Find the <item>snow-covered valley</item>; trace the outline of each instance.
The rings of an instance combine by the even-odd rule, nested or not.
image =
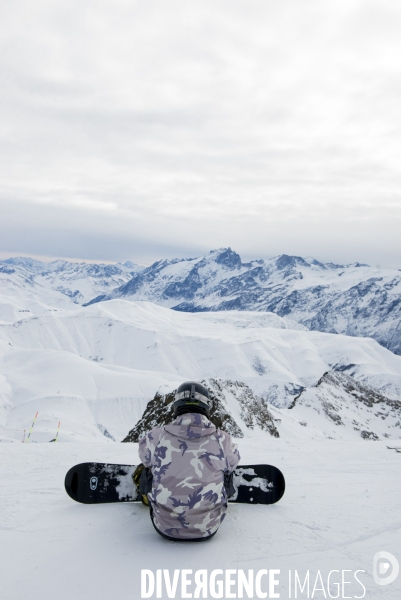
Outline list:
[[[241,408],[241,386],[246,386],[249,399],[244,403],[265,404],[276,422],[279,435],[287,439],[318,437],[353,439],[359,437],[397,439],[401,437],[400,421],[401,359],[369,338],[359,338],[308,331],[301,326],[274,314],[232,311],[199,313],[181,313],[151,303],[113,300],[71,310],[58,311],[0,326],[1,394],[1,424],[3,437],[23,438],[23,429],[28,430],[34,415],[39,413],[30,441],[49,441],[54,438],[56,423],[61,422],[59,441],[90,440],[121,441],[140,419],[148,403],[156,393],[169,393],[185,379],[206,380],[213,389],[213,380],[219,381],[222,403],[245,436],[251,436],[261,427],[255,422],[251,428],[246,423],[247,409]],[[323,396],[312,392],[327,371],[339,374],[326,382]],[[353,418],[333,418],[344,404],[356,405]],[[361,386],[359,402],[353,393],[357,383]],[[362,401],[366,394],[374,399],[370,407]],[[356,384],[347,387],[343,381],[345,377]],[[376,414],[381,407],[388,408],[387,412]],[[328,403],[336,408],[322,410]],[[300,400],[290,409],[298,395]]]

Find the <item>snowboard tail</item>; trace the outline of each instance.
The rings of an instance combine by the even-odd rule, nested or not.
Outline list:
[[[71,468],[67,473],[65,479],[65,488],[68,495],[75,501],[86,504],[92,504],[141,501],[141,497],[133,482],[132,475],[136,469],[136,465],[121,465],[102,463],[81,463]],[[284,477],[280,470],[273,465],[240,465],[235,469],[233,480],[235,491],[234,495],[229,498],[229,502],[238,503],[263,504],[273,504],[279,501],[285,492],[285,482]]]
[[[235,490],[234,495],[229,498],[229,502],[238,503],[269,504],[273,504],[279,501],[283,495],[285,490],[285,483],[284,476],[278,468],[270,465],[260,464],[262,465],[247,465],[249,466],[240,465],[235,469],[233,481]]]
[[[67,473],[65,479],[65,489],[68,495],[75,501],[88,504],[123,502],[137,501],[141,499],[133,483],[132,476],[137,466],[129,465],[121,465],[98,463],[81,463],[71,468]]]

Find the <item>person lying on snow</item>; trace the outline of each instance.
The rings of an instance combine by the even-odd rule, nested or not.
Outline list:
[[[139,465],[133,476],[144,503],[149,505],[151,520],[157,532],[168,540],[183,541],[203,541],[214,536],[226,514],[228,498],[235,492],[232,481],[234,471],[240,460],[239,452],[230,435],[216,428],[209,419],[212,402],[205,387],[195,382],[186,382],[178,387],[174,401],[174,419],[170,424],[154,428],[139,441],[139,457],[143,464]]]

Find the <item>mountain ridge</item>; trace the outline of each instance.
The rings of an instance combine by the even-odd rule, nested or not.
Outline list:
[[[121,286],[90,301],[86,305],[118,298],[133,300],[148,300],[181,312],[199,312],[232,310],[273,312],[282,317],[289,317],[311,330],[355,336],[372,337],[385,347],[397,354],[401,354],[401,275],[400,271],[378,269],[359,262],[347,265],[328,263],[284,254],[268,260],[258,260],[242,263],[239,255],[230,248],[222,248],[200,258],[187,260],[183,268],[177,269],[176,265],[183,262],[168,263],[159,261],[134,275],[131,280]]]
[[[354,336],[371,337],[396,354],[401,355],[401,270],[380,269],[358,262],[346,265],[322,262],[315,259],[283,254],[272,258],[242,262],[240,255],[230,248],[221,248],[196,258],[162,259],[145,268],[130,262],[111,265],[57,261],[47,264],[28,258],[16,258],[0,261],[0,320],[2,322],[1,293],[7,297],[3,301],[15,321],[18,316],[16,310],[12,310],[13,298],[18,297],[18,309],[23,319],[31,310],[31,306],[24,306],[24,289],[34,301],[32,305],[37,307],[38,298],[45,307],[42,312],[51,309],[48,304],[64,310],[73,304],[87,306],[114,299],[149,301],[180,312],[211,312],[233,310],[245,311],[272,312],[281,317],[287,317],[310,330]]]
[[[60,441],[68,442],[95,439],[104,441],[121,440],[142,421],[144,426],[162,422],[155,417],[165,409],[164,402],[157,402],[147,408],[152,398],[166,398],[185,380],[204,380],[217,402],[218,418],[229,425],[232,433],[240,436],[270,439],[275,430],[285,439],[304,438],[362,439],[362,431],[372,439],[399,439],[401,435],[401,359],[369,338],[356,338],[311,331],[273,313],[238,311],[187,313],[171,310],[152,303],[114,300],[71,310],[53,311],[0,326],[0,441],[9,437],[12,429],[21,442],[24,431],[30,428],[34,414],[39,413],[32,441],[47,442],[54,438],[57,425],[61,421]],[[340,415],[343,426],[336,424],[329,415]],[[288,409],[298,395],[294,409]]]

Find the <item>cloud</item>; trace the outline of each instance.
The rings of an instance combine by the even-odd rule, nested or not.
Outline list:
[[[222,2],[112,2],[29,3],[21,0],[8,4],[1,30],[0,75],[5,85],[1,100],[0,158],[3,174],[0,185],[2,251],[108,260],[128,258],[150,262],[163,256],[192,255],[227,244],[253,258],[281,253],[309,254],[333,260],[359,260],[396,266],[399,256],[401,131],[399,70],[401,10],[398,3],[360,0],[268,3]]]

